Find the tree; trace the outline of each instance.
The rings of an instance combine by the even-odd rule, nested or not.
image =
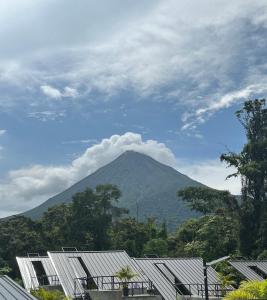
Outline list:
[[[124,267],[123,267],[117,272],[115,274],[116,277],[121,280],[125,282],[126,283],[127,283],[135,277],[136,277],[139,275],[133,271],[129,265],[128,265]]]
[[[235,113],[246,132],[247,141],[240,153],[229,152],[221,155],[221,160],[236,168],[236,172],[227,177],[240,176],[242,183],[242,194],[240,214],[240,230],[239,234],[240,244],[240,250],[244,256],[258,255],[262,250],[267,248],[267,202],[266,198],[267,190],[267,110],[265,107],[265,99],[257,100],[250,100],[245,102],[243,108]]]
[[[128,265],[124,267],[122,267],[117,273],[116,271],[115,276],[120,280],[122,280],[123,284],[122,283],[123,289],[123,295],[127,297],[128,295],[129,297],[129,290],[128,285],[129,283],[133,278],[138,276],[138,274],[134,272],[133,271],[129,265]]]
[[[233,222],[231,217],[216,215],[202,216],[198,219],[189,219],[178,227],[175,237],[176,242],[175,245],[176,250],[174,254],[176,256],[199,256],[204,258],[209,261],[235,252],[238,246],[237,235],[237,227]]]
[[[5,275],[9,275],[7,274],[11,273],[12,269],[10,267],[6,266],[1,268],[0,269],[0,276]]]
[[[39,224],[25,217],[21,216],[17,216],[11,218],[7,220],[0,221],[0,268],[11,268],[11,272],[10,275],[14,278],[19,276],[16,260],[16,256],[24,256],[31,252],[38,252],[42,253],[45,249],[40,236],[40,232],[41,230]]]
[[[59,250],[62,246],[69,245],[69,240],[71,239],[71,235],[69,225],[71,221],[71,217],[72,213],[69,205],[65,204],[54,206],[48,209],[44,214],[42,218],[39,222],[41,225],[41,233],[42,241],[47,249],[52,250]]]
[[[202,213],[204,216],[198,219],[192,219],[185,222],[178,228],[176,236],[177,243],[176,248],[176,253],[179,255],[194,256],[201,256],[208,260],[211,260],[235,252],[238,247],[239,210],[238,199],[227,191],[220,191],[206,187],[189,187],[177,192],[183,201],[187,202],[190,208]]]
[[[165,239],[157,238],[156,239],[152,239],[147,242],[144,246],[144,254],[154,254],[160,256],[158,257],[163,257],[167,255],[168,253],[168,244],[166,240]]]
[[[204,214],[216,214],[220,215],[225,214],[237,214],[239,207],[238,202],[235,196],[231,195],[229,191],[220,191],[206,187],[188,187],[178,191],[177,196],[182,198],[183,201],[187,202],[190,208]]]
[[[70,206],[71,212],[69,228],[70,228],[70,234],[73,238],[73,244],[80,246],[85,246],[93,250],[103,250],[108,248],[110,244],[109,231],[112,223],[113,213],[115,210],[117,217],[120,212],[119,208],[114,205],[118,200],[121,194],[118,188],[112,185],[100,185],[94,190],[88,188],[84,191],[73,196],[73,200]],[[124,213],[124,210],[120,211]]]
[[[228,286],[234,286],[232,287],[237,288],[240,284],[243,280],[244,282],[245,277],[226,261],[223,261],[216,264],[216,270],[219,276],[220,282],[221,283],[223,288],[226,289],[230,287]]]
[[[144,222],[139,222],[134,218],[130,217],[119,220],[113,224],[111,232],[111,236],[112,246],[113,249],[122,249],[126,251],[130,256],[139,257],[148,252],[144,251],[144,247],[150,240],[157,239],[163,240],[167,239],[166,234],[166,229],[164,223],[159,227],[156,224],[154,218],[149,218]],[[157,249],[154,250],[157,251]]]

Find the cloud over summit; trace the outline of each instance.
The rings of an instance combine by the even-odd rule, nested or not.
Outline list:
[[[75,159],[69,165],[55,166],[35,165],[16,170],[10,171],[5,183],[0,183],[0,198],[4,200],[0,202],[0,210],[3,216],[12,211],[15,213],[23,211],[33,207],[48,199],[50,197],[64,190],[70,186],[113,160],[127,150],[133,150],[148,155],[164,164],[171,166],[198,180],[217,188],[225,188],[229,187],[232,191],[238,191],[239,184],[235,181],[228,185],[224,183],[224,179],[229,171],[217,162],[209,161],[208,165],[204,163],[195,163],[177,160],[172,152],[165,144],[152,140],[143,140],[141,135],[135,133],[129,132],[122,135],[114,135],[109,138],[104,139],[100,142],[86,149],[84,153]],[[212,178],[216,178],[215,182]]]
[[[141,135],[129,132],[122,135],[114,135],[90,147],[81,155],[72,161],[69,165],[59,166],[53,166],[35,165],[16,170],[10,171],[5,183],[0,183],[0,199],[5,200],[0,202],[0,211],[8,211],[13,210],[14,212],[25,210],[39,204],[43,201],[67,188],[71,185],[97,170],[99,168],[110,162],[127,150],[134,150],[148,155],[163,163],[170,165],[174,165],[176,160],[172,152],[163,144],[153,140],[149,140],[143,141]]]

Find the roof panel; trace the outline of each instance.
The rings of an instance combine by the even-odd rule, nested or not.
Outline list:
[[[41,261],[49,281],[50,285],[54,285],[56,284],[52,281],[52,277],[56,275],[55,269],[54,268],[49,258],[50,257],[42,256],[37,256],[35,257],[16,257],[17,262],[19,267],[24,286],[28,291],[39,287],[39,282],[38,282],[36,273],[32,263],[34,261]]]
[[[202,284],[204,283],[203,268],[203,260],[200,258],[142,258],[140,259],[134,259],[142,270],[143,269],[148,278],[150,279],[162,295],[166,300],[171,300],[175,299],[176,295],[176,291],[172,284],[160,271],[156,266],[158,264],[164,264],[171,273],[183,284],[191,284],[191,292],[198,295],[197,286],[192,284]],[[208,278],[209,284],[214,284],[219,282],[217,275],[214,269],[208,266]]]
[[[267,275],[267,261],[265,260],[259,261],[255,260],[247,261],[238,261],[232,260],[228,262],[247,279],[250,280],[264,280],[264,278],[251,269],[250,266],[254,266],[258,267],[261,271]]]
[[[36,298],[31,295],[25,290],[15,282],[7,276],[0,276],[0,299],[7,300],[36,300]]]
[[[135,273],[140,273],[139,269],[134,260],[131,259],[125,251],[103,251],[99,252],[93,251],[82,251],[80,252],[77,251],[73,252],[47,252],[55,269],[61,283],[64,291],[67,296],[73,297],[75,288],[75,278],[86,277],[86,274],[83,269],[81,265],[76,258],[80,256],[89,272],[92,277],[99,276],[112,276],[123,267],[129,265]],[[80,283],[76,279],[76,292],[81,293],[84,291]],[[137,281],[148,281],[143,275],[139,275]]]

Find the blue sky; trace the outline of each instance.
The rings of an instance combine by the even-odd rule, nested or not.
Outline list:
[[[218,159],[221,153],[228,150],[239,151],[245,140],[244,133],[234,114],[245,99],[265,96],[267,88],[266,61],[267,1],[238,0],[234,1],[208,0],[195,1],[153,0],[136,1],[126,0],[95,1],[45,0],[1,0],[0,8],[0,217],[22,211],[37,205],[115,158],[124,151],[130,149],[145,153],[210,186],[238,193],[240,189],[239,180],[223,180],[232,170],[226,169]]]

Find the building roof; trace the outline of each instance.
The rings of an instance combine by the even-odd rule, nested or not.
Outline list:
[[[36,298],[31,295],[24,289],[11,279],[7,276],[0,276],[0,299],[7,300],[36,300]]]
[[[246,261],[236,260],[232,260],[228,262],[248,280],[263,280],[267,278],[267,260],[260,260],[262,261],[256,260]]]
[[[50,259],[48,256],[36,256],[32,257],[16,257],[17,262],[19,267],[24,286],[28,291],[32,289],[35,289],[39,287],[39,281],[38,281],[36,272],[33,265],[33,262],[40,261],[42,264],[46,274],[48,280],[50,285],[58,285],[55,282],[54,277],[55,279],[56,272]]]
[[[176,280],[184,285],[188,290],[190,284],[190,289],[191,293],[197,295],[198,293],[197,284],[204,284],[203,265],[203,260],[200,258],[136,258],[135,260],[136,262],[146,275],[153,283],[165,300],[171,300],[176,299],[176,291],[174,287]],[[214,284],[218,283],[218,279],[215,271],[212,267],[208,267],[208,278],[209,284]]]
[[[131,259],[125,251],[103,251],[99,252],[85,251],[76,251],[70,252],[47,252],[53,264],[66,296],[72,297],[82,295],[83,291],[81,283],[74,279],[88,277],[78,258],[82,260],[91,277],[100,276],[112,276],[123,267],[129,265],[133,271],[140,274],[140,271],[134,260]],[[143,281],[147,281],[146,277],[142,275],[132,280]],[[76,289],[76,294],[74,293]]]

